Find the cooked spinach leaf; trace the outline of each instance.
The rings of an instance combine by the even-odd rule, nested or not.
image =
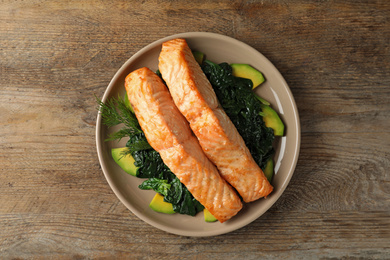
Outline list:
[[[192,195],[184,185],[180,181],[178,178],[172,179],[171,186],[172,184],[170,191],[167,196],[163,199],[167,202],[172,203],[174,211],[179,213],[193,216],[200,211],[202,211],[204,208]]]
[[[179,179],[175,177],[169,181],[167,179],[151,178],[148,179],[141,184],[138,188],[145,189],[152,189],[160,194],[164,195],[164,201],[172,204],[174,211],[178,213],[183,214],[194,216],[200,211],[204,209],[203,205],[199,203],[180,181]]]
[[[261,168],[264,168],[267,161],[275,151],[272,146],[274,139],[273,130],[265,126],[261,115],[262,111],[259,100],[252,90],[252,80],[232,76],[232,69],[230,65],[226,63],[216,64],[207,60],[202,65],[203,70],[210,82],[222,107],[233,123],[244,140],[248,148],[254,159]]]
[[[164,201],[171,203],[175,212],[176,212],[193,216],[200,211],[203,210],[203,206],[196,200],[188,190],[163,162],[158,152],[152,149],[135,151],[132,154],[135,161],[135,166],[139,167],[137,171],[137,177],[142,178],[148,178],[138,187],[142,189],[151,189],[164,195]],[[130,147],[136,138],[135,136],[128,141],[127,146]],[[166,185],[162,186],[160,184],[166,180]],[[164,187],[164,192],[160,189]]]
[[[150,178],[142,183],[139,187],[141,189],[148,190],[152,189],[157,192],[163,195],[163,196],[167,196],[171,186],[172,185],[168,183],[168,180],[161,179],[155,178]]]

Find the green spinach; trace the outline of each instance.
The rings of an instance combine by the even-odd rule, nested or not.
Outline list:
[[[253,85],[251,80],[232,76],[232,69],[230,65],[226,63],[216,64],[207,60],[202,63],[202,69],[209,80],[223,109],[236,127],[257,164],[264,170],[267,161],[274,153],[273,145],[274,138],[273,129],[266,127],[261,115],[262,111],[261,107],[261,103],[256,95],[252,90]]]

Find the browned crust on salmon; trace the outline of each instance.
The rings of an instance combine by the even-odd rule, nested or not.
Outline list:
[[[161,52],[159,58],[159,69],[175,103],[178,108],[188,121],[192,130],[197,137],[201,146],[208,157],[217,167],[220,173],[239,193],[245,202],[250,202],[266,196],[272,192],[273,188],[258,165],[254,160],[239,133],[220,105],[210,83],[198,64],[195,60],[189,47],[184,39],[175,39],[163,43]]]
[[[148,68],[141,68],[129,74],[125,80],[125,84],[127,95],[142,129],[149,143],[161,156],[164,162],[187,188],[195,198],[221,222],[225,221],[237,214],[242,207],[241,200],[234,190],[219,174],[217,169],[210,161],[204,153],[200,146],[198,141],[191,131],[186,120],[175,105],[168,90],[160,78]]]

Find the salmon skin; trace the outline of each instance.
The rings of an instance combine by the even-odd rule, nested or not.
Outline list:
[[[133,108],[140,125],[149,143],[160,155],[163,161],[178,178],[187,188],[192,195],[222,223],[237,214],[242,209],[242,202],[235,190],[220,176],[217,169],[210,161],[204,153],[197,140],[190,128],[187,121],[176,107],[167,88],[159,76],[147,68],[141,68],[129,74],[125,80],[125,86],[128,98]]]
[[[191,50],[184,39],[175,39],[163,43],[159,58],[159,70],[170,91],[172,97],[177,107],[189,122],[192,130],[197,137],[201,146],[208,157],[217,167],[222,177],[237,190],[245,202],[250,202],[266,196],[272,192],[273,188],[258,165],[253,158],[240,135],[234,125],[219,104],[217,97],[210,83],[192,54]]]

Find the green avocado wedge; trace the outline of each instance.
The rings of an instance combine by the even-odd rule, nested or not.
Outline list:
[[[271,182],[274,174],[274,163],[272,158],[270,158],[267,162],[265,167],[263,171],[269,182]]]
[[[232,72],[233,76],[243,78],[251,79],[251,80],[253,84],[253,89],[257,87],[265,81],[265,79],[262,73],[254,68],[248,64],[242,64],[234,63],[229,65],[232,67]]]
[[[123,147],[121,148],[113,148],[111,151],[112,156],[115,162],[127,173],[133,176],[136,176],[136,174],[138,167],[137,168],[134,164],[134,158],[129,154],[125,156],[123,156],[123,152],[127,149],[127,147]]]
[[[203,210],[204,216],[205,223],[206,222],[216,222],[217,220],[206,208]]]
[[[158,193],[156,193],[156,194],[149,205],[150,208],[157,212],[168,214],[174,214],[175,212],[173,209],[173,208],[172,204],[164,201],[164,196]]]
[[[283,123],[276,111],[269,106],[264,104],[261,104],[262,113],[263,117],[263,120],[266,126],[272,128],[274,131],[274,135],[277,136],[283,136],[284,134],[284,128],[285,128]]]
[[[195,59],[199,65],[202,65],[203,62],[205,57],[204,53],[203,53],[199,51],[192,51],[192,53]]]

